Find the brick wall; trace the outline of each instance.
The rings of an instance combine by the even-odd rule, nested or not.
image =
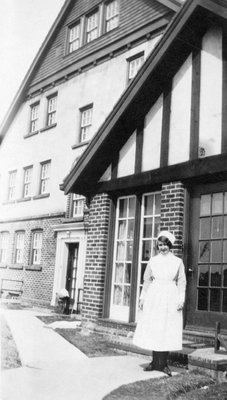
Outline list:
[[[110,205],[110,201],[107,195],[100,194],[102,195],[97,195],[90,201],[90,208],[88,229],[87,242],[86,261],[84,281],[84,288],[83,307],[82,314],[83,322],[90,321],[96,321],[96,319],[102,316],[105,274],[107,247],[108,234]]]
[[[174,245],[174,252],[177,256],[182,257],[182,242],[183,236],[184,214],[185,194],[185,190],[184,185],[180,182],[172,182],[167,184],[163,184],[162,188],[161,197],[161,230],[168,230],[172,232],[176,237],[176,241]]]
[[[61,223],[61,218],[55,218],[46,218],[6,223],[0,225],[0,231],[8,231],[10,235],[10,240],[6,266],[4,265],[0,266],[0,279],[7,279],[24,280],[22,300],[30,303],[36,303],[45,305],[49,305],[51,300],[52,294],[54,275],[56,247],[56,239],[53,229],[53,225]],[[41,263],[38,270],[33,270],[31,264],[32,232],[37,229],[41,229],[43,233]],[[25,232],[24,254],[24,261],[22,265],[19,264],[15,264],[15,243],[16,233],[19,229]]]

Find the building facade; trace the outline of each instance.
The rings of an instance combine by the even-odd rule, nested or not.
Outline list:
[[[189,329],[213,329],[216,321],[221,321],[223,329],[227,329],[227,139],[226,131],[227,83],[226,44],[227,36],[226,1],[187,0],[178,13],[153,51],[85,151],[63,182],[62,187],[66,193],[73,192],[85,195],[90,199],[88,235],[84,285],[87,289],[84,298],[83,319],[98,324],[121,325],[131,330],[138,318],[138,302],[143,280],[143,274],[148,260],[156,251],[156,239],[160,229],[168,229],[177,236],[173,251],[184,260],[187,276],[187,291],[185,311],[185,326]],[[96,211],[98,203],[102,212],[97,219]]]
[[[88,231],[90,222],[87,217],[90,204],[86,205],[84,197],[77,193],[66,196],[59,189],[59,185],[81,156],[95,134],[105,120],[148,56],[156,46],[164,30],[180,6],[179,1],[139,1],[115,0],[101,1],[67,0],[26,76],[1,128],[0,164],[1,186],[0,219],[0,269],[2,285],[11,285],[11,291],[15,292],[13,285],[23,284],[22,295],[24,301],[55,305],[56,293],[65,288],[69,291],[72,305],[77,311],[80,306],[84,287],[84,273]],[[91,244],[88,239],[88,254],[92,253]],[[106,234],[107,227],[103,227]]]

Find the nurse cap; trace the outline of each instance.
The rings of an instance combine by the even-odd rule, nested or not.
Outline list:
[[[157,239],[158,239],[163,236],[167,238],[172,244],[173,245],[176,239],[174,235],[168,231],[161,231],[158,235]]]

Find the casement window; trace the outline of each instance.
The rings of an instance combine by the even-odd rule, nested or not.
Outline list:
[[[143,53],[139,53],[141,54],[135,56],[135,57],[128,59],[128,81],[130,82],[135,76],[142,65],[144,61],[144,55]]]
[[[38,125],[39,111],[39,107],[40,107],[39,103],[38,103],[31,105],[31,111],[30,128],[30,133],[33,133],[38,131]]]
[[[50,175],[50,169],[51,163],[50,161],[46,161],[48,162],[41,163],[41,172],[40,189],[40,195],[49,193],[49,189]]]
[[[91,14],[87,16],[86,21],[86,43],[88,43],[92,41],[98,37],[98,33],[99,25],[98,27],[99,21],[99,11],[97,10]]]
[[[73,25],[73,26],[69,28],[69,53],[71,53],[76,50],[80,47],[80,40],[81,30],[81,26],[79,22]]]
[[[42,231],[35,231],[33,232],[32,243],[32,249],[31,264],[34,265],[39,265],[41,262],[42,244],[42,235],[43,235]]]
[[[115,238],[114,251],[112,281],[111,299],[110,314],[110,318],[116,319],[128,322],[131,301],[131,297],[135,298],[135,303],[138,304],[139,297],[143,282],[143,276],[148,261],[152,255],[155,255],[157,238],[160,228],[160,212],[161,196],[159,192],[154,193],[149,193],[139,197],[139,203],[141,203],[140,211],[140,230],[135,232],[135,217],[138,211],[136,208],[137,200],[136,196],[127,196],[119,198],[117,202],[116,213]],[[137,269],[137,282],[132,282],[132,271]],[[139,250],[137,256],[133,250],[136,246]],[[132,292],[132,287],[137,288]]]
[[[93,109],[93,105],[89,106],[80,110],[81,112],[81,126],[80,141],[83,142],[84,142],[90,139],[91,137],[92,119]]]
[[[84,206],[85,201],[85,197],[77,194],[73,194],[73,199],[72,216],[75,217],[79,217],[83,216]]]
[[[31,192],[32,174],[33,169],[32,167],[28,167],[24,169],[24,175],[23,192],[23,198],[27,198],[31,196]]]
[[[46,100],[48,100],[47,109],[47,126],[51,126],[56,123],[56,118],[57,100],[57,95],[53,95]]]
[[[118,26],[119,22],[119,0],[114,0],[106,3],[105,8],[105,32],[108,32],[112,30]]]
[[[0,233],[0,263],[6,263],[7,261],[7,257],[9,242],[9,232],[5,231]]]
[[[15,247],[15,262],[16,264],[20,264],[23,263],[24,249],[24,241],[25,235],[24,231],[19,231],[21,232],[16,232]]]
[[[13,171],[9,172],[9,179],[8,196],[8,201],[12,201],[15,200],[16,192],[16,175],[17,171]]]

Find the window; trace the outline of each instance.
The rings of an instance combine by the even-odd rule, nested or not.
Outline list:
[[[34,265],[39,265],[41,262],[42,241],[42,231],[35,231],[34,233],[33,231],[32,246],[32,251],[31,264]]]
[[[73,211],[72,213],[73,217],[83,216],[84,207],[85,197],[77,194],[73,194]]]
[[[47,126],[51,126],[56,123],[56,115],[57,99],[57,95],[55,95],[48,98],[47,116]]]
[[[144,54],[142,53],[138,55],[137,56],[132,58],[128,60],[129,65],[128,80],[130,81],[134,78],[144,61]]]
[[[48,162],[42,163],[41,166],[41,179],[40,190],[40,194],[44,194],[49,193],[49,189],[50,173],[50,167],[51,163],[49,160]]]
[[[24,177],[23,194],[23,198],[27,198],[30,197],[31,193],[31,189],[32,173],[33,168],[32,167],[28,167],[24,169]]]
[[[143,282],[143,276],[148,261],[152,255],[155,255],[157,238],[160,228],[161,195],[158,191],[154,193],[148,193],[137,197],[132,195],[128,196],[120,197],[117,202],[116,213],[115,238],[113,265],[112,284],[110,308],[110,318],[121,320],[128,322],[130,311],[131,299],[133,299],[132,303],[138,301]],[[140,229],[135,231],[135,217],[140,211]],[[132,283],[132,271],[138,270],[137,277],[137,281]],[[138,258],[133,250],[138,246]]]
[[[25,235],[24,232],[17,232],[16,235],[15,255],[15,262],[16,264],[20,264],[23,263],[24,247],[24,239]]]
[[[90,139],[91,138],[91,134],[92,120],[93,106],[90,106],[83,109],[81,109],[81,142],[84,142]]]
[[[9,173],[9,181],[8,196],[8,200],[11,201],[15,199],[16,191],[16,172],[18,171],[13,171]]]
[[[118,0],[114,0],[107,3],[106,6],[105,22],[106,24],[105,28],[105,32],[109,32],[110,31],[118,26],[119,18],[119,4]]]
[[[88,43],[92,41],[98,37],[98,25],[99,13],[97,9],[96,11],[89,15],[86,20],[86,43]]]
[[[69,29],[69,53],[70,53],[76,50],[80,47],[80,23],[77,23]]]
[[[1,232],[0,235],[0,263],[6,263],[7,261],[7,254],[9,242],[9,232]]]
[[[31,105],[31,114],[30,129],[30,133],[37,132],[38,130],[38,121],[39,107],[39,103],[38,103]]]

